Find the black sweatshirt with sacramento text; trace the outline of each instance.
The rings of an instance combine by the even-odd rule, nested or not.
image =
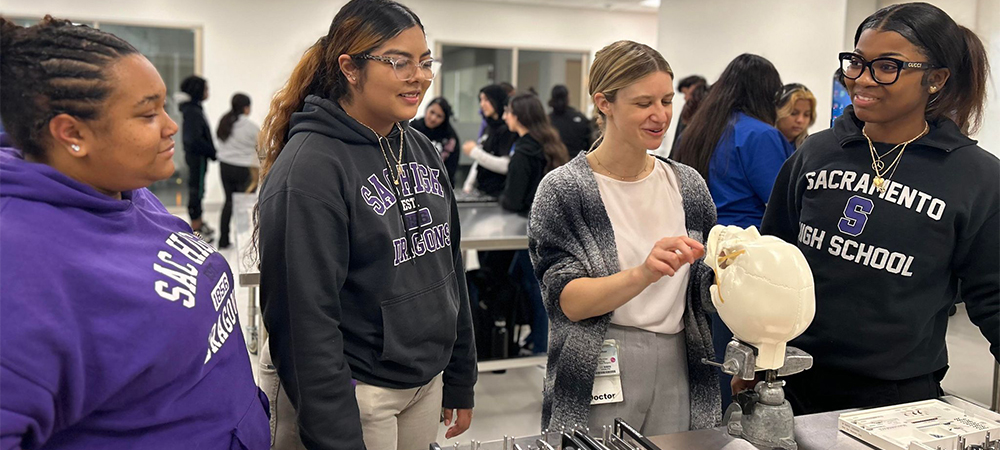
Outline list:
[[[885,380],[901,380],[936,372],[948,363],[945,339],[949,308],[960,298],[966,303],[970,318],[988,340],[993,357],[997,359],[1000,336],[1000,161],[961,133],[955,122],[945,119],[930,123],[929,133],[906,147],[883,195],[875,188],[870,149],[861,129],[863,125],[849,108],[831,129],[811,135],[782,168],[775,183],[762,224],[762,232],[796,244],[810,264],[816,286],[816,314],[812,325],[792,344],[814,355],[816,367],[832,368]],[[875,143],[879,156],[891,151],[894,145]],[[896,158],[898,151],[883,157],[887,166]]]
[[[315,96],[308,96],[301,111],[292,115],[288,140],[262,186],[260,200],[261,302],[274,365],[297,413],[300,436],[308,449],[364,449],[359,414],[352,379],[383,388],[408,389],[425,385],[443,371],[443,408],[473,408],[473,389],[477,375],[473,330],[460,249],[460,235],[457,205],[440,156],[428,139],[401,121],[405,137],[399,186],[393,183],[401,132],[395,128],[383,141],[384,155],[373,132],[349,116],[337,103]]]

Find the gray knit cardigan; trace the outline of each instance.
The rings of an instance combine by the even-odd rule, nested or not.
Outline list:
[[[587,425],[598,356],[611,317],[610,313],[574,323],[567,318],[559,304],[560,295],[567,284],[577,278],[610,276],[620,271],[613,229],[600,195],[595,177],[585,157],[583,151],[575,159],[545,176],[537,190],[529,221],[529,251],[551,325],[542,414],[542,429]],[[702,429],[717,426],[721,421],[721,400],[718,376],[715,369],[701,363],[702,358],[714,359],[714,355],[708,311],[712,309],[709,288],[714,279],[713,271],[700,259],[692,268],[683,318],[687,344],[691,407],[691,429]],[[716,221],[716,211],[709,190],[700,175],[692,168],[670,160],[664,160],[673,168],[679,180],[688,237],[703,243]]]

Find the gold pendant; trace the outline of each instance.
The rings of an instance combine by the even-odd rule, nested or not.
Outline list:
[[[880,176],[876,176],[873,180],[873,182],[876,187],[880,192],[884,192],[885,188],[883,187],[884,183],[885,180],[881,177]]]

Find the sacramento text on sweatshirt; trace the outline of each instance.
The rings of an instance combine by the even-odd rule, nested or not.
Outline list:
[[[762,225],[762,231],[798,245],[811,266],[816,288],[816,316],[810,327],[792,344],[814,355],[816,367],[827,367],[887,380],[902,380],[935,372],[948,364],[945,339],[949,308],[960,298],[965,301],[970,318],[989,340],[991,353],[997,358],[1000,341],[1000,184],[1000,161],[968,138],[948,119],[930,124],[930,133],[906,147],[884,194],[876,189],[869,146],[861,130],[863,125],[849,108],[834,124],[834,128],[811,135],[783,166],[775,183]],[[893,146],[875,143],[880,156],[890,151]]]
[[[224,257],[196,236],[185,222],[169,213],[147,188],[123,193],[120,200],[104,195],[46,165],[24,161],[16,151],[6,149],[0,159],[0,334],[3,347],[0,357],[0,447],[4,449],[199,449],[266,450],[270,443],[266,401],[254,381],[237,313],[234,278]]]
[[[443,408],[472,408],[477,371],[470,309],[461,257],[457,206],[438,152],[426,137],[401,123],[405,133],[401,179],[397,192],[386,158],[395,168],[401,133],[395,128],[387,137],[391,147],[381,152],[374,132],[347,115],[337,103],[309,95],[302,110],[292,115],[289,139],[264,182],[260,196],[261,292],[264,319],[269,332],[271,355],[281,381],[297,411],[300,436],[309,449],[357,449],[363,447],[359,412],[351,378],[376,386],[401,389],[423,386],[443,371]]]

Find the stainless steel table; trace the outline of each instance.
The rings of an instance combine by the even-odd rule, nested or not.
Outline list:
[[[461,250],[519,250],[528,248],[527,231],[527,217],[503,210],[496,202],[467,202],[459,204],[459,219],[462,233]],[[239,272],[238,277],[240,286],[247,288],[249,292],[247,346],[251,353],[256,354],[260,345],[265,339],[266,330],[262,326],[258,301],[258,288],[260,281],[260,274],[249,253],[252,244],[253,222],[253,209],[257,201],[257,195],[236,193],[233,198],[234,206],[233,210],[235,225],[233,232],[237,255]],[[479,371],[491,371],[534,366],[544,364],[547,358],[543,356],[520,357],[480,362]]]
[[[461,230],[461,250],[520,250],[528,248],[527,227],[528,221],[526,217],[503,210],[498,203],[460,203],[458,207]]]
[[[246,341],[248,349],[252,354],[257,354],[260,346],[266,339],[266,331],[262,323],[258,301],[258,290],[260,275],[251,253],[253,233],[253,210],[258,198],[256,193],[233,193],[233,213],[235,226],[231,233],[234,237],[233,242],[237,252],[235,258],[239,273],[238,278],[240,286],[248,289],[248,321]]]
[[[523,250],[528,248],[527,228],[528,222],[527,217],[504,210],[495,202],[463,202],[458,205],[461,230],[461,250]],[[542,365],[546,363],[546,355],[515,357],[478,362],[478,368],[482,372],[512,369]]]
[[[527,229],[527,218],[504,210],[496,203],[459,203],[459,217],[462,233],[461,250],[519,250],[528,248]],[[244,261],[244,242],[248,247],[252,238],[252,211],[257,198],[255,194],[234,194],[234,214],[236,221],[235,232],[241,260],[239,277],[241,286],[252,286],[259,285],[259,271]]]

